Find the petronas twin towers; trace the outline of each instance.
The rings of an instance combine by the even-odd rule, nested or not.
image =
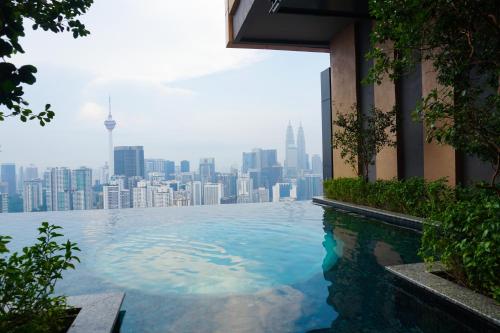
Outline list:
[[[285,177],[290,178],[295,178],[303,173],[303,171],[309,169],[309,165],[308,156],[306,150],[304,133],[301,123],[299,126],[297,133],[297,140],[295,144],[295,140],[294,131],[290,121],[286,132],[285,163],[284,168]]]

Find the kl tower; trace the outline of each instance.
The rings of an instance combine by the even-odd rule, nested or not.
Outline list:
[[[104,121],[104,124],[109,134],[109,148],[108,146],[109,152],[109,163],[108,161],[109,169],[109,177],[112,177],[114,174],[114,164],[113,145],[113,141],[112,132],[116,125],[116,121],[112,119],[111,108],[111,100],[109,96],[108,107],[109,105],[109,112],[107,120]]]

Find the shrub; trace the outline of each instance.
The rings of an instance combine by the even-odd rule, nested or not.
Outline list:
[[[9,252],[7,246],[11,238],[7,236],[0,236],[0,296],[0,332],[58,332],[64,324],[67,307],[65,296],[54,296],[54,290],[57,280],[62,279],[62,272],[68,269],[74,269],[74,262],[79,260],[72,252],[80,251],[76,244],[69,241],[58,243],[56,239],[64,236],[56,232],[60,227],[43,222],[39,230],[38,242],[29,247],[24,247],[19,255],[16,251],[7,258],[5,254]]]
[[[339,179],[329,180],[324,182],[324,191],[327,197],[331,199],[349,202],[411,215],[422,217],[428,217],[431,211],[443,211],[455,198],[456,194],[451,188],[447,186],[444,179],[430,182],[428,182],[420,178],[411,178],[403,181],[393,180],[378,180],[374,182],[367,182],[360,178],[337,178]]]
[[[460,284],[492,297],[500,303],[500,201],[497,196],[486,193],[481,193],[473,197],[469,197],[465,200],[460,200],[449,206],[444,211],[431,213],[430,219],[435,223],[425,225],[419,254],[427,264],[432,265],[435,261],[440,260],[449,275]]]

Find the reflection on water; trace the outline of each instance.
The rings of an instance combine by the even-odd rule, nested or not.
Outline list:
[[[65,226],[65,235],[80,244],[82,263],[77,270],[67,273],[57,290],[70,295],[118,290],[125,291],[127,295],[123,307],[127,311],[121,332],[420,332],[435,332],[432,322],[438,320],[443,323],[437,332],[453,332],[446,328],[453,327],[460,333],[462,327],[447,315],[418,302],[417,298],[406,294],[393,286],[393,282],[383,269],[383,265],[415,262],[419,236],[414,233],[329,210],[305,202],[297,203],[156,209],[10,215],[0,220],[0,232],[13,235],[16,248],[33,241],[37,225],[41,219]],[[417,309],[419,316],[412,315]]]

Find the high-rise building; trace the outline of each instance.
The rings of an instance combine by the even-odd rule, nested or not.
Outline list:
[[[143,208],[152,207],[152,195],[151,188],[148,188],[147,183],[146,181],[141,181],[137,183],[137,186],[131,189],[132,193],[132,203],[133,201],[132,207],[135,208]]]
[[[252,152],[247,153],[243,153],[242,173],[248,173],[252,184],[252,188],[255,189],[262,187],[266,188],[269,192],[269,197],[272,198],[272,188],[277,182],[281,181],[283,174],[283,169],[277,160],[277,151],[274,149],[263,149],[257,148],[252,150]]]
[[[0,213],[8,213],[8,208],[9,204],[8,193],[0,193]]]
[[[202,203],[202,185],[201,181],[193,181],[190,186],[191,196],[191,204],[195,206],[203,204]]]
[[[148,174],[153,172],[158,173],[165,173],[165,160],[163,159],[144,159],[145,169],[145,174],[148,175]]]
[[[118,175],[127,177],[131,177],[138,176],[143,178],[145,177],[144,162],[144,151],[143,146],[118,146],[114,148],[114,175]]]
[[[309,168],[308,156],[306,152],[305,136],[304,133],[303,129],[302,124],[300,124],[298,129],[297,136],[297,169],[298,173],[302,173],[304,170],[308,170]]]
[[[298,152],[297,147],[295,144],[294,134],[293,129],[290,122],[289,122],[286,133],[285,156],[285,176],[288,178],[294,178],[297,176],[298,166]]]
[[[309,200],[313,198],[311,197],[322,195],[323,191],[322,184],[322,177],[319,175],[311,174],[307,174],[297,180],[297,200]]]
[[[24,180],[27,181],[28,181],[40,178],[39,177],[38,173],[38,169],[35,165],[31,164],[30,165],[24,168]]]
[[[114,209],[129,208],[131,199],[130,198],[130,191],[123,186],[124,182],[122,181],[113,180],[107,185],[103,185],[103,209]]]
[[[31,212],[38,211],[42,210],[43,206],[43,183],[41,179],[32,179],[34,180],[25,181],[23,191],[23,208],[24,212]]]
[[[112,173],[116,170],[114,167],[115,158],[113,154],[113,141],[112,132],[114,129],[116,125],[116,121],[112,118],[111,109],[111,101],[110,96],[108,102],[109,112],[108,117],[104,122],[105,127],[108,131],[108,156],[109,160],[108,163],[110,167],[109,169],[111,173],[109,176],[115,175]]]
[[[64,168],[51,168],[44,173],[44,188],[46,195],[46,203],[48,211],[62,211],[71,210],[71,195],[72,193],[71,188],[72,184],[71,179],[71,170],[63,167]]]
[[[237,176],[236,174],[228,173],[219,173],[221,174],[217,174],[217,183],[218,183],[222,184],[223,188],[223,197],[225,198],[224,202],[236,202],[237,192]]]
[[[199,171],[200,179],[203,184],[208,183],[214,183],[215,181],[215,159],[213,158],[204,158],[200,159]]]
[[[180,163],[180,171],[181,173],[185,173],[190,172],[190,162],[186,160],[182,160]]]
[[[221,201],[223,194],[223,189],[222,184],[218,183],[206,183],[203,187],[203,204],[206,205],[218,205],[222,202]]]
[[[93,204],[92,199],[93,199],[92,186],[92,171],[90,168],[82,167],[72,171],[72,188],[73,210],[85,210],[93,208]]]
[[[322,175],[323,168],[322,161],[320,155],[316,154],[314,154],[311,159],[312,171],[313,175],[314,174]]]
[[[24,184],[25,178],[24,169],[21,165],[18,170],[17,176],[16,193],[18,193],[22,195],[24,188]]]
[[[251,180],[248,174],[243,173],[238,176],[237,183],[237,203],[251,203],[252,201],[252,195],[253,189]]]
[[[168,180],[174,180],[175,178],[175,163],[174,161],[166,160],[164,163],[164,167],[165,179]]]
[[[16,168],[15,164],[11,163],[3,163],[1,166],[1,182],[3,182],[7,184],[7,192],[9,196],[13,196],[16,195],[17,191],[16,184]]]

